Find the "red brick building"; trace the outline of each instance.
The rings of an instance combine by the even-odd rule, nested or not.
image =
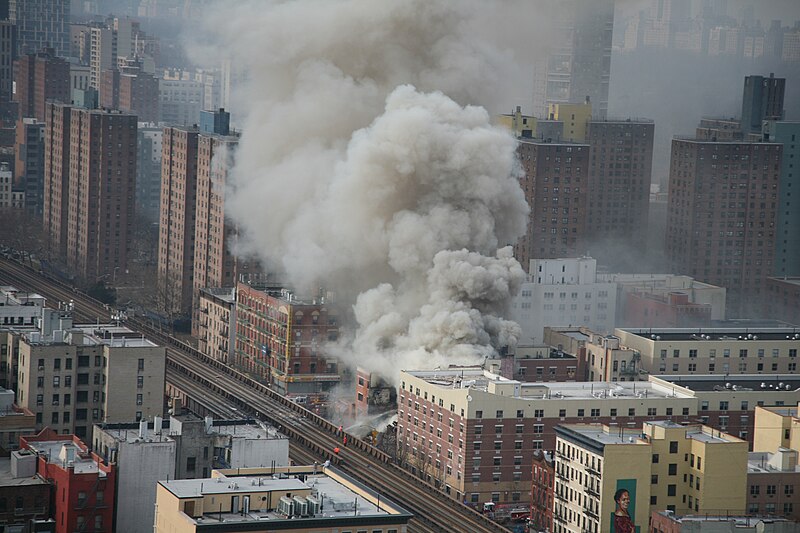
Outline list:
[[[590,147],[586,144],[519,139],[518,154],[525,174],[519,180],[531,210],[526,235],[515,246],[515,255],[527,272],[530,259],[576,257],[585,253],[585,236],[586,228],[585,209],[587,202],[587,193]]]
[[[338,359],[324,351],[324,343],[338,339],[338,313],[327,304],[324,298],[302,300],[286,289],[260,290],[240,282],[237,287],[236,314],[236,346],[233,358],[233,365],[268,383],[279,393],[295,396],[322,395],[339,382]]]
[[[553,511],[555,468],[554,458],[551,452],[536,450],[533,455],[532,480],[530,525],[532,531],[553,531]]]
[[[635,323],[639,327],[647,328],[651,327],[668,328],[691,327],[706,327],[711,325],[712,308],[711,304],[689,303],[689,294],[678,292],[671,292],[667,294],[657,294],[644,290],[634,290],[627,293],[622,319],[624,324]]]
[[[654,136],[654,121],[641,119],[597,120],[587,122],[586,139],[592,149],[588,178],[587,222],[586,227],[588,238],[593,241],[599,240],[642,245],[648,223],[649,202]],[[612,247],[599,247],[601,252]],[[593,255],[598,253],[598,249],[592,248]],[[602,257],[606,261],[614,259]]]
[[[45,211],[53,208],[52,214],[45,216],[45,231],[50,237],[50,250],[61,254],[67,266],[82,280],[92,284],[101,276],[115,277],[126,270],[133,224],[136,171],[137,122],[135,116],[114,111],[76,108],[62,104],[48,103],[48,119],[45,135],[45,172],[44,189]]]
[[[728,290],[728,309],[735,315],[753,310],[752,306],[766,294],[766,278],[772,274],[775,251],[775,230],[783,145],[777,143],[708,141],[693,139],[674,139],[672,143],[666,240],[666,253],[671,271],[691,276],[701,281],[724,287]]]
[[[792,278],[768,278],[766,282],[767,297],[764,301],[764,310],[765,316],[792,324],[796,325],[800,325],[800,277],[794,277]]]
[[[72,533],[76,531],[112,532],[115,498],[115,481],[116,471],[113,465],[104,464],[103,459],[91,452],[81,440],[72,435],[58,434],[46,427],[37,435],[20,438],[21,448],[31,450],[38,454],[37,473],[43,478],[51,481],[54,487],[51,503],[51,511],[56,523],[56,533]]]
[[[69,63],[66,59],[56,56],[54,49],[46,48],[37,53],[23,55],[14,62],[14,82],[15,88],[13,100],[19,104],[19,118],[33,117],[40,121],[45,121],[46,105],[48,101],[67,103],[71,102],[70,85],[70,68]]]

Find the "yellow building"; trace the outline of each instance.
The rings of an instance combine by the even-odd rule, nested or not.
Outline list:
[[[157,485],[155,533],[182,533],[209,530],[224,532],[264,532],[276,530],[299,533],[329,533],[333,531],[361,531],[371,533],[405,533],[412,514],[333,468],[316,466],[266,469],[240,469],[224,471],[212,471],[212,478],[185,480],[161,481]]]
[[[589,101],[579,104],[570,104],[564,103],[548,105],[548,117],[554,120],[563,122],[563,135],[564,139],[576,142],[583,142],[586,140],[587,126],[592,117],[592,105]]]
[[[521,110],[521,106],[517,106],[513,113],[499,115],[496,120],[498,125],[502,126],[512,131],[515,137],[532,137],[536,136],[538,118],[531,116],[522,114]]]
[[[756,407],[755,411],[753,452],[774,452],[780,448],[792,449],[800,451],[800,404],[795,407]]]
[[[748,449],[747,442],[702,425],[682,425],[667,421],[644,422],[641,431],[596,424],[578,424],[557,426],[554,516],[554,532],[612,532],[615,515],[625,515],[619,507],[626,510],[631,521],[642,531],[646,530],[651,511],[665,508],[680,514],[729,512],[733,514],[744,512]],[[626,492],[628,500],[622,501]]]

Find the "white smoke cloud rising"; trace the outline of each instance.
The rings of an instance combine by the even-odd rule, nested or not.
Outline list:
[[[425,368],[457,362],[475,362],[519,338],[519,326],[501,318],[525,275],[507,246],[525,232],[528,208],[517,180],[516,142],[508,133],[492,126],[485,108],[457,103],[486,101],[505,58],[469,37],[471,11],[480,3],[447,0],[361,1],[300,0],[296,1],[229,5],[224,18],[217,19],[217,45],[237,55],[246,74],[244,121],[226,211],[243,230],[247,249],[281,272],[299,289],[309,291],[321,285],[335,291],[340,303],[351,299],[358,329],[339,354],[392,379],[399,368]]]

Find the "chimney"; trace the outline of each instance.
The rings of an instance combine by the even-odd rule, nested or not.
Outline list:
[[[158,416],[155,416],[154,419],[154,429],[153,427],[154,434],[161,434],[162,431],[163,421],[162,417]]]
[[[143,439],[147,438],[148,432],[147,421],[143,419],[139,423],[139,436],[142,440]]]

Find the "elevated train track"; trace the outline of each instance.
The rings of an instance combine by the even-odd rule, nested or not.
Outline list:
[[[427,483],[412,476],[395,464],[390,456],[359,439],[350,437],[346,447],[341,446],[341,436],[336,426],[247,376],[208,356],[143,320],[134,318],[126,320],[126,326],[167,347],[167,382],[188,394],[201,405],[218,416],[227,417],[238,414],[255,417],[271,423],[290,438],[290,454],[296,462],[308,464],[329,459],[359,481],[399,503],[415,515],[409,524],[409,532],[427,533],[460,531],[474,533],[497,533],[509,531],[467,506],[462,505]],[[108,307],[58,280],[46,277],[30,268],[0,257],[0,285],[9,284],[23,290],[36,291],[53,303],[74,301],[73,313],[76,323],[107,322],[112,316]],[[333,456],[332,449],[340,447],[339,456]]]

